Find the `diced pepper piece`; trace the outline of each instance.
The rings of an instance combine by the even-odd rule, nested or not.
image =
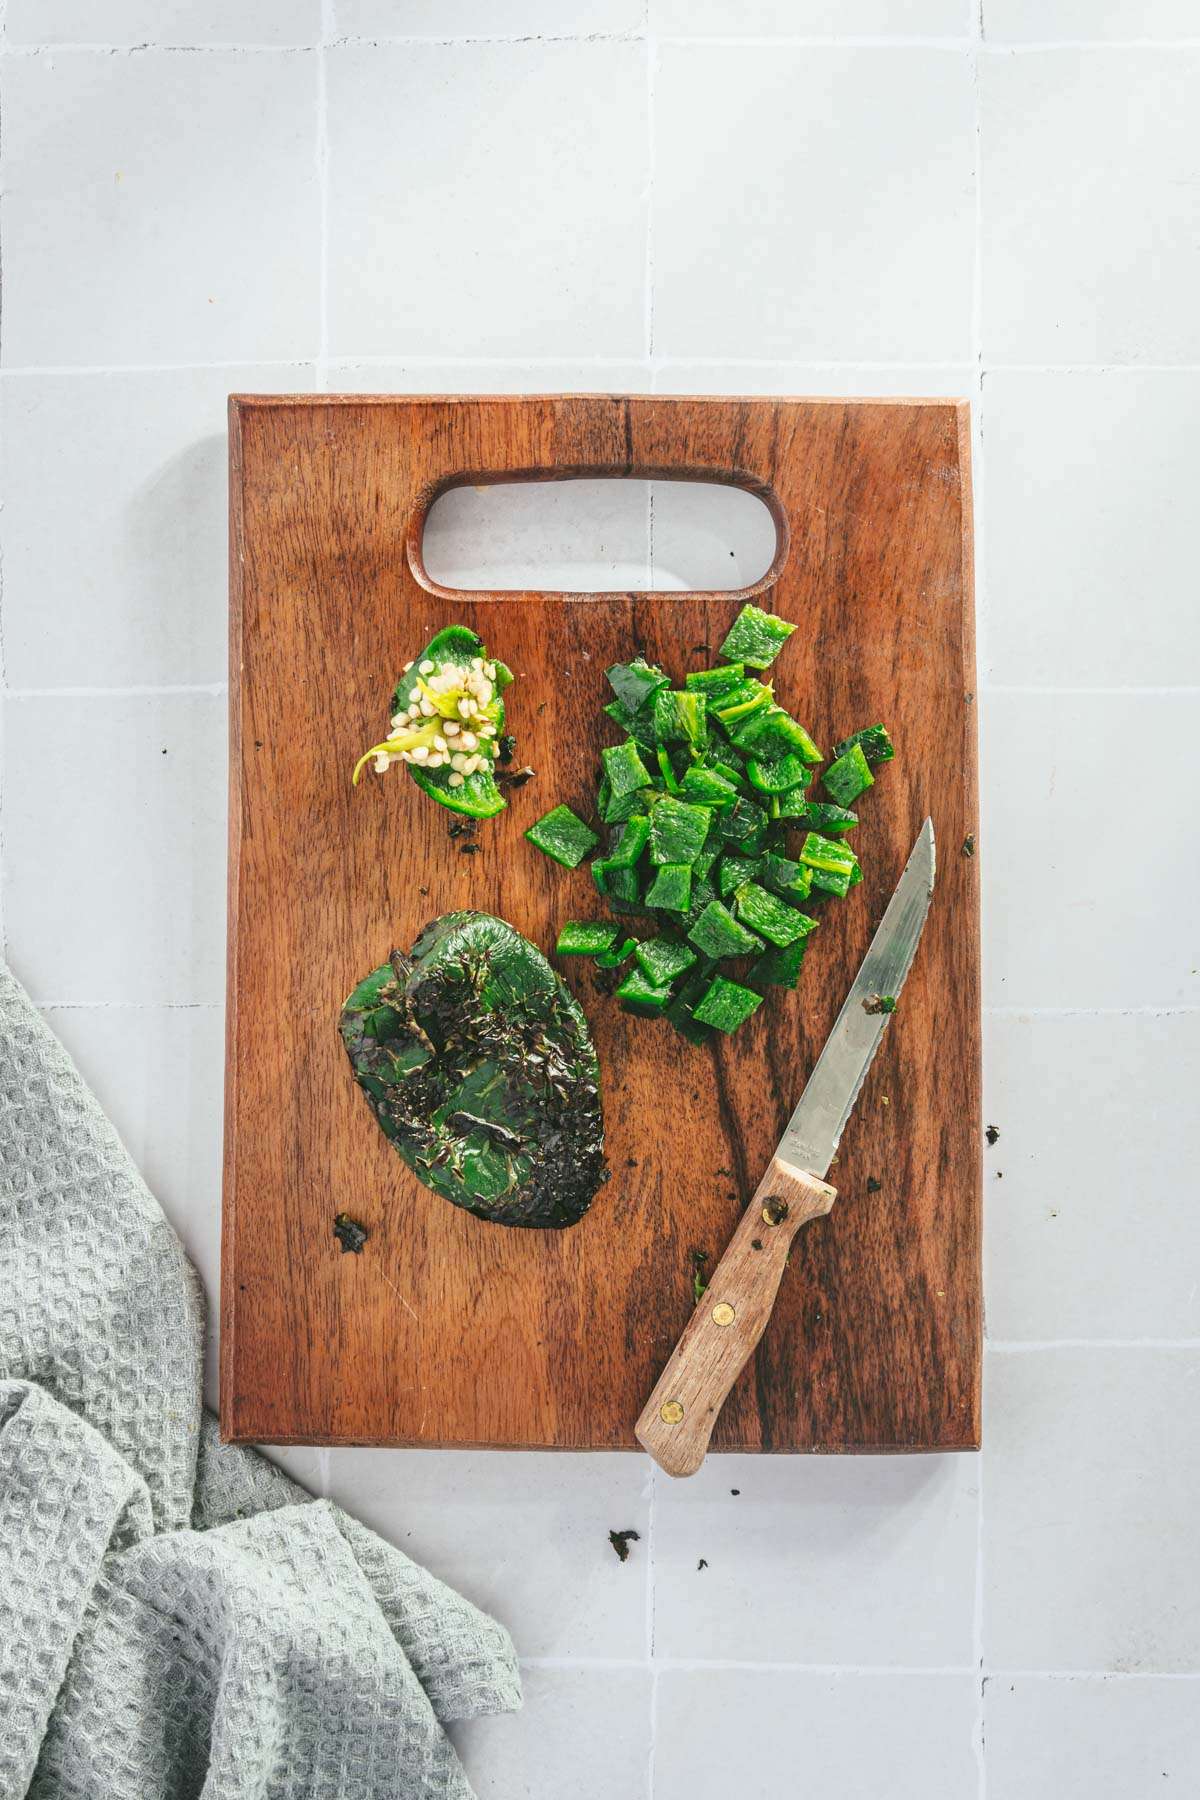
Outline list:
[[[688,803],[665,794],[654,806],[650,820],[650,860],[656,864],[692,864],[704,846],[711,822],[711,813],[708,808]]]
[[[672,998],[670,984],[655,985],[641,968],[635,966],[625,977],[616,990],[617,997],[627,1010],[649,1016],[657,1016],[663,1013]]]
[[[690,865],[683,863],[668,863],[660,866],[645,896],[646,906],[684,913],[688,911],[691,901],[692,873]]]
[[[769,852],[762,858],[760,872],[754,877],[765,887],[789,900],[806,898],[811,890],[811,871],[792,859]]]
[[[605,773],[609,781],[612,797],[618,800],[636,789],[651,785],[651,777],[642,760],[635,742],[630,738],[620,745],[607,747],[601,753]]]
[[[597,954],[594,960],[599,968],[608,969],[619,967],[633,954],[636,948],[636,939],[626,937],[620,944],[616,944]]]
[[[739,724],[732,737],[738,747],[763,759],[780,756],[793,751],[807,764],[816,765],[823,760],[822,754],[805,728],[790,716],[782,707],[773,704],[765,709],[756,711]]]
[[[610,867],[634,867],[645,848],[650,836],[650,819],[647,815],[635,814],[615,829],[614,840],[605,859]]]
[[[658,744],[655,750],[655,757],[658,768],[669,792],[677,795],[680,791],[680,782],[675,772],[670,753],[664,745]]]
[[[791,820],[807,818],[811,804],[807,801],[804,789],[798,786],[774,798],[778,808],[773,806],[773,816],[782,820]]]
[[[687,933],[689,941],[704,954],[716,958],[741,956],[762,948],[762,940],[743,926],[729,909],[719,900],[712,900]]]
[[[544,815],[526,830],[525,837],[558,863],[567,868],[575,868],[599,843],[598,835],[565,804],[560,804]]]
[[[738,889],[735,900],[736,913],[740,922],[771,942],[782,947],[808,934],[816,922],[757,884],[748,882]]]
[[[702,693],[664,689],[655,695],[653,716],[655,737],[660,744],[685,743],[698,747],[707,742],[706,699]]]
[[[555,947],[557,953],[567,955],[596,955],[611,949],[619,935],[617,926],[598,922],[567,921],[561,928]]]
[[[711,1025],[722,1032],[730,1033],[738,1029],[762,1002],[763,996],[720,975],[714,978],[702,1000],[695,1008],[693,1016],[698,1022]]]
[[[774,705],[772,686],[747,677],[740,685],[714,699],[711,711],[731,735],[743,721]]]
[[[723,850],[719,843],[714,847],[707,846],[699,853],[692,865],[693,875],[696,880],[706,878]]]
[[[613,866],[607,862],[592,862],[593,873],[602,865],[604,870],[604,891],[612,909],[618,913],[644,910],[640,903],[639,880],[637,870],[631,867]]]
[[[842,757],[856,744],[861,747],[869,764],[874,765],[893,759],[895,754],[894,747],[887,731],[881,723],[860,730],[834,746],[832,754],[834,759]]]
[[[763,865],[763,858],[744,859],[727,853],[722,859],[717,871],[717,885],[721,898],[725,899],[739,887],[758,877]]]
[[[701,692],[711,699],[728,693],[743,682],[745,673],[744,664],[732,663],[718,666],[707,670],[689,672],[685,677],[685,686],[688,690]]]
[[[606,669],[606,676],[619,702],[632,714],[651,702],[658,689],[669,687],[669,678],[663,671],[639,657],[626,664],[616,664]]]
[[[812,829],[824,835],[842,837],[859,823],[857,814],[840,806],[814,801],[808,803],[806,815]]]
[[[699,879],[694,876],[692,884],[691,901],[688,911],[681,922],[684,929],[688,930],[702,914],[708,905],[717,898],[716,890],[708,879]]]
[[[845,898],[853,882],[851,870],[819,870],[813,869],[812,874],[813,888]]]
[[[759,791],[774,795],[781,794],[797,786],[804,786],[808,779],[808,769],[796,754],[789,752],[778,758],[748,758],[746,771],[749,782]]]
[[[848,872],[857,861],[854,851],[844,842],[826,838],[810,830],[805,836],[800,852],[800,862],[815,871],[827,871]]]
[[[826,769],[822,777],[822,784],[833,802],[840,807],[848,807],[861,793],[874,784],[874,778],[861,744],[856,744]]]
[[[640,811],[645,804],[647,797],[644,790],[633,789],[619,798],[614,798],[606,775],[600,782],[597,799],[597,810],[602,821],[607,825],[614,825],[625,821]]]
[[[807,934],[786,946],[771,946],[753,965],[748,979],[759,992],[770,986],[781,986],[793,990],[797,985],[807,945]]]
[[[666,986],[697,962],[696,952],[685,945],[659,936],[639,943],[635,949],[636,960],[651,982]]]
[[[602,710],[629,736],[633,738],[641,751],[652,751],[655,746],[652,705],[643,708],[636,712],[631,712],[619,701],[615,700],[606,704]]]
[[[681,789],[690,799],[709,806],[720,807],[733,804],[739,798],[739,789],[735,782],[713,768],[693,763],[685,772]]]
[[[764,611],[751,603],[746,603],[720,646],[720,654],[730,661],[741,661],[749,667],[764,669],[772,663],[796,625]]]
[[[735,846],[740,854],[754,856],[763,846],[769,821],[766,811],[754,802],[740,797],[732,807],[724,809],[717,814],[718,826],[722,839],[731,846]]]

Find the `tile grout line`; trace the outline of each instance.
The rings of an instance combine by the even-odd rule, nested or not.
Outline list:
[[[975,403],[972,412],[972,501],[971,538],[974,561],[975,624],[975,670],[977,758],[980,803],[986,790],[987,760],[987,696],[980,672],[988,667],[987,640],[986,550],[983,527],[983,496],[985,492],[983,406],[983,149],[980,51],[983,35],[983,0],[974,0],[972,21],[971,80],[974,114],[974,249],[971,306],[971,336]],[[977,1773],[977,1800],[987,1800],[984,1640],[984,1454],[981,1447],[977,1464],[975,1569],[972,1620],[972,1648],[977,1699],[971,1738]],[[986,883],[980,881],[980,945],[986,953]],[[986,1347],[986,1293],[981,1291],[980,1374]]]
[[[314,377],[318,393],[327,391],[329,338],[328,318],[329,298],[329,159],[327,47],[334,30],[334,0],[321,0],[319,38],[316,54],[316,104],[315,163],[318,198],[318,350],[314,365]]]
[[[657,1660],[661,1669],[676,1672],[721,1672],[786,1673],[852,1677],[894,1676],[903,1678],[942,1677],[970,1677],[976,1672],[971,1665],[907,1665],[836,1663],[804,1663],[739,1659],[663,1657]],[[1075,1681],[1098,1680],[1107,1682],[1156,1681],[1200,1682],[1200,1670],[1053,1669],[1021,1668],[999,1666],[989,1672],[993,1679],[1012,1677],[1048,1681]],[[636,1658],[604,1657],[535,1656],[518,1658],[522,1668],[567,1671],[644,1671],[646,1663]]]
[[[659,42],[715,51],[743,48],[764,50],[801,49],[812,51],[917,51],[964,52],[995,57],[1063,52],[1126,53],[1130,51],[1176,52],[1200,49],[1200,37],[1084,38],[1004,41],[966,35],[775,35],[662,33]],[[281,57],[312,54],[316,46],[308,43],[277,44],[234,40],[192,43],[74,41],[15,43],[0,41],[0,58],[27,59],[58,54],[109,56],[249,55]],[[620,32],[562,33],[466,33],[459,35],[380,34],[375,36],[329,33],[327,48],[371,49],[397,47],[454,48],[480,46],[523,48],[551,45],[636,44],[644,39],[644,29]]]
[[[631,366],[646,365],[651,373],[668,373],[674,368],[734,370],[783,369],[798,372],[916,373],[961,369],[968,378],[973,373],[971,360],[898,360],[757,358],[741,356],[691,356],[656,352],[646,357],[563,353],[555,356],[468,356],[407,353],[401,350],[387,355],[346,353],[329,359],[331,366],[341,369],[382,367],[531,369],[562,367],[628,370]],[[250,368],[307,370],[311,363],[307,357],[292,357],[100,364],[17,364],[0,367],[0,382],[38,377],[110,376]],[[1019,363],[989,360],[980,371],[987,375],[1033,374],[1078,376],[1101,375],[1192,375],[1200,373],[1200,363],[1082,362]],[[894,397],[886,395],[801,395],[817,399],[866,401]],[[724,393],[700,398],[729,398]],[[925,397],[948,400],[954,397],[934,395]]]

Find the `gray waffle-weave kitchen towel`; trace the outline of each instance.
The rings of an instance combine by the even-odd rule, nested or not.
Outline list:
[[[520,1706],[520,1682],[511,1641],[499,1625],[328,1502],[315,1501],[253,1451],[221,1446],[201,1403],[203,1298],[180,1244],[73,1064],[12,976],[0,963],[0,1800],[31,1794],[42,1800],[292,1800],[469,1800],[471,1790],[442,1724]]]

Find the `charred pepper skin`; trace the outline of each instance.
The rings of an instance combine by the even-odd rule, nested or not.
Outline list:
[[[539,950],[503,921],[483,913],[458,911],[427,925],[408,956],[398,953],[359,984],[342,1009],[340,1031],[352,1068],[383,1133],[426,1187],[482,1219],[515,1226],[563,1228],[579,1222],[606,1178],[598,1063],[586,1018]]]

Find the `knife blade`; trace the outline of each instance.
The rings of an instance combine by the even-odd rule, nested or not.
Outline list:
[[[933,893],[936,869],[936,848],[932,820],[927,818],[840,1012],[775,1154],[792,1166],[821,1177],[828,1172],[842,1134],[893,1010],[882,1003],[896,1000],[913,963]]]
[[[932,821],[927,818],[833,1027],[766,1172],[635,1427],[637,1439],[666,1473],[685,1477],[700,1467],[722,1405],[767,1325],[794,1235],[803,1224],[830,1211],[837,1194],[824,1180],[915,957],[934,889],[936,852]]]

